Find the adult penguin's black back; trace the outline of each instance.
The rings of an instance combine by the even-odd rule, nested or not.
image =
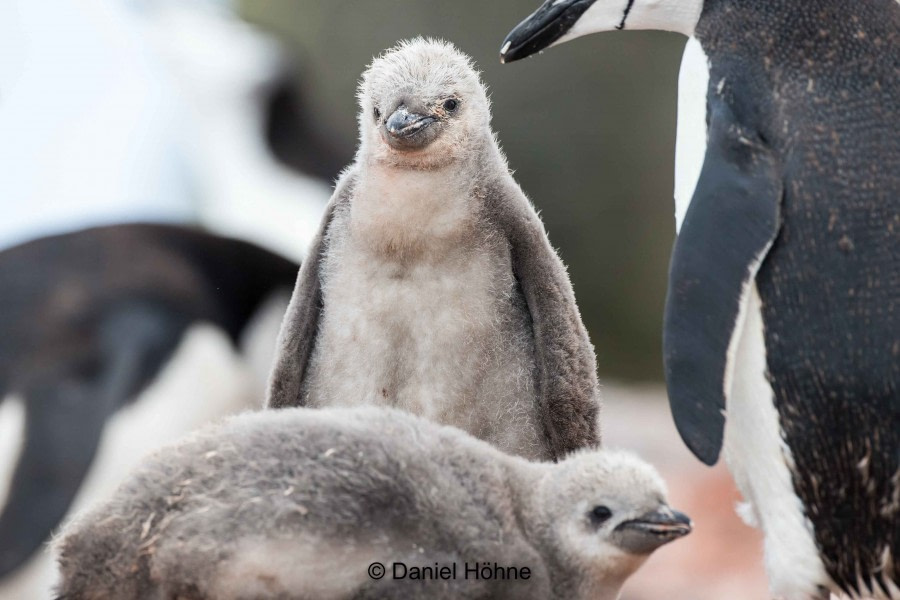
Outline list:
[[[628,0],[549,0],[508,35],[500,54],[508,62],[589,32],[619,29],[668,29],[690,35],[679,81],[679,117],[676,165],[676,219],[680,231],[673,251],[664,333],[666,375],[673,415],[684,441],[701,460],[713,465],[723,447],[732,472],[766,538],[766,561],[774,595],[789,599],[827,596],[828,589],[865,597],[900,598],[900,4],[895,0]]]

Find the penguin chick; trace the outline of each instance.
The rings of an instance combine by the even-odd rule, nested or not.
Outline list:
[[[267,402],[271,407],[375,404],[399,408],[463,429],[505,451],[534,459],[556,459],[577,448],[597,446],[599,397],[595,358],[564,265],[550,244],[534,208],[513,179],[490,126],[489,104],[484,87],[468,58],[448,43],[417,38],[400,44],[374,60],[362,78],[359,91],[359,147],[355,161],[342,175],[297,283],[283,326]]]
[[[574,453],[559,463],[536,463],[503,453],[461,431],[394,409],[366,407],[313,410],[299,408],[244,414],[196,434],[149,457],[113,497],[69,525],[56,545],[62,572],[60,598],[89,600],[104,598],[330,598],[516,598],[615,599],[623,583],[657,547],[691,532],[690,519],[668,507],[664,483],[652,467],[627,453],[593,450]]]

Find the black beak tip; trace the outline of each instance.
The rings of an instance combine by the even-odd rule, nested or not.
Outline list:
[[[672,510],[675,522],[685,525],[690,529],[693,525],[691,518],[687,515],[681,512],[676,510]]]
[[[499,53],[499,57],[501,64],[505,64],[516,60],[514,51],[513,53],[510,52],[512,43],[508,35],[502,45]]]
[[[673,532],[680,537],[687,535],[693,531],[693,523],[689,516],[679,511],[672,511],[674,517],[672,527]]]
[[[682,537],[692,532],[693,528],[693,523],[689,516],[677,510],[671,510],[671,516],[663,526],[662,532],[674,538]]]
[[[437,121],[435,117],[428,115],[422,115],[409,113],[403,114],[395,114],[390,116],[385,124],[385,130],[392,138],[399,139],[409,138],[429,127],[433,123]]]
[[[674,539],[682,537],[691,533],[693,526],[692,520],[685,513],[667,508],[663,511],[654,512],[634,521],[630,522],[636,528],[661,537],[669,539]]]
[[[564,36],[587,9],[593,4],[595,0],[546,0],[544,4],[514,28],[506,37],[501,47],[500,56],[501,63],[513,62],[533,55],[547,48]]]
[[[536,23],[533,15],[526,19],[509,32],[502,44],[500,50],[500,59],[501,63],[506,64],[530,57],[535,54],[543,50],[551,42],[546,42],[539,39],[535,39],[535,29]]]

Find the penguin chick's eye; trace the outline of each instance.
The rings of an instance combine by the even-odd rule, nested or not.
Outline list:
[[[459,101],[453,98],[451,98],[444,101],[442,105],[444,109],[448,112],[453,112],[457,109],[459,105]]]
[[[609,519],[612,515],[612,511],[608,507],[601,505],[594,507],[591,512],[591,517],[594,522],[599,525],[603,523]]]
[[[377,122],[381,117],[381,113],[380,110],[376,107],[374,107],[373,112],[374,117]]]

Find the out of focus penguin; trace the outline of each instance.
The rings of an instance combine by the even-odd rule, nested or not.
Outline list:
[[[628,29],[664,29],[689,35],[680,77],[675,199],[678,234],[672,257],[664,336],[666,378],[675,421],[686,444],[704,463],[715,464],[724,443],[725,457],[766,538],[766,561],[774,595],[790,599],[828,596],[828,590],[881,598],[900,597],[900,126],[900,4],[894,0],[848,3],[837,0],[549,0],[509,34],[500,51],[506,63],[591,32]]]
[[[0,38],[5,39],[0,68],[0,195],[5,210],[0,225],[0,598],[49,598],[54,565],[41,546],[64,516],[108,490],[144,452],[223,415],[258,406],[278,327],[301,257],[314,234],[329,195],[328,181],[339,172],[330,137],[316,136],[316,117],[302,101],[308,96],[283,48],[269,35],[238,18],[232,2],[157,0],[135,2],[8,1],[0,4]],[[200,224],[223,237],[172,224]]]
[[[298,265],[248,243],[177,226],[132,224],[96,228],[40,239],[0,252],[0,502],[0,598],[40,598],[49,595],[50,559],[40,548],[73,507],[111,491],[135,461],[151,449],[222,416],[258,406],[278,327]]]

